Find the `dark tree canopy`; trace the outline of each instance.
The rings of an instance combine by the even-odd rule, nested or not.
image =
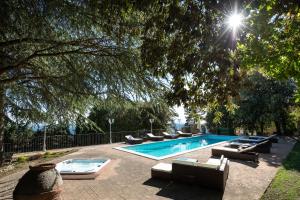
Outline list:
[[[92,121],[93,127],[90,122],[85,124],[81,123],[77,124],[76,131],[77,134],[81,134],[95,132],[109,132],[109,126],[108,119],[110,118],[115,120],[112,126],[112,132],[125,131],[148,130],[150,129],[150,124],[149,119],[154,119],[153,125],[153,129],[166,129],[168,124],[175,115],[174,111],[164,102],[144,102],[130,103],[128,102],[121,105],[113,104],[111,106],[109,100],[107,103],[101,106],[94,107],[88,117],[88,119]]]
[[[234,41],[231,32],[228,28],[226,22],[226,16],[233,12],[235,5],[227,1],[219,1],[174,1],[162,4],[156,12],[157,12],[145,25],[143,38],[142,53],[143,64],[150,69],[154,69],[157,76],[170,79],[171,92],[167,95],[170,102],[178,104],[182,103],[187,104],[196,104],[202,106],[207,104],[211,101],[226,101],[227,96],[236,96],[235,89],[239,81],[238,65],[233,62]],[[248,1],[239,1],[238,10]]]
[[[257,72],[254,73],[249,75],[243,79],[239,93],[239,98],[234,99],[236,106],[235,110],[233,112],[229,112],[225,106],[220,106],[213,109],[208,112],[206,119],[210,128],[223,127],[230,128],[241,127],[251,132],[255,131],[263,133],[266,127],[270,127],[274,123],[278,133],[284,133],[288,134],[294,126],[290,122],[291,120],[290,111],[295,108],[294,97],[296,87],[295,82],[290,80],[284,81],[279,81],[273,78],[267,77]]]
[[[239,56],[242,66],[248,69],[255,68],[259,68],[267,74],[277,79],[284,80],[292,78],[297,84],[299,89],[300,83],[300,14],[300,4],[298,0],[293,0],[289,1],[259,1],[258,5],[251,4],[248,8],[251,11],[249,16],[246,21],[246,28],[245,35],[238,47]],[[300,101],[300,91],[298,90],[296,101]]]
[[[62,110],[69,110],[79,109],[77,103],[82,102],[87,103],[90,98],[103,98],[108,94],[122,98],[133,98],[137,96],[149,96],[154,93],[148,92],[156,88],[155,83],[150,74],[141,69],[139,62],[138,52],[134,47],[134,36],[127,25],[122,23],[124,17],[111,13],[115,8],[110,8],[107,2],[100,3],[95,8],[92,1],[19,1],[1,1],[1,33],[0,37],[1,55],[0,81],[2,92],[5,96],[6,112],[14,113],[18,111],[18,115],[30,115],[31,119],[40,111],[35,119],[40,119],[43,110],[52,111],[59,115]]]
[[[158,96],[157,90],[163,86],[158,79],[154,79],[150,72],[141,67],[138,46],[136,37],[139,33],[134,28],[139,26],[139,17],[134,17],[137,10],[131,10],[126,4],[118,3],[110,3],[110,1],[66,1],[56,0],[52,1],[40,0],[16,0],[8,1],[0,1],[0,58],[0,147],[3,134],[3,115],[10,116],[13,120],[20,119],[36,122],[60,121],[64,119],[73,120],[79,114],[83,114],[95,104],[109,95],[117,99],[137,100],[148,99]]]

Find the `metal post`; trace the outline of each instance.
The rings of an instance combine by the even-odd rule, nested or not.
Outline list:
[[[43,151],[46,152],[46,131],[47,127],[45,126],[44,134],[43,143]]]
[[[112,144],[111,129],[111,122],[110,125],[110,144]]]
[[[152,130],[152,124],[154,121],[154,119],[149,119],[149,121],[151,124],[151,133],[153,133]]]
[[[114,119],[110,118],[109,117],[108,121],[110,125],[110,144],[112,144],[112,139],[111,126],[114,122]]]

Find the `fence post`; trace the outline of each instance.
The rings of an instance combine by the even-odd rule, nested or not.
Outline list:
[[[43,151],[46,152],[46,131],[47,129],[45,125],[44,135],[43,138],[44,136],[43,141]]]

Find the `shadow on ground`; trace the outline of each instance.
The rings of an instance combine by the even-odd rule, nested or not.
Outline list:
[[[176,183],[171,181],[167,181],[154,179],[150,178],[152,179],[149,179],[145,182],[142,184],[149,186],[160,188],[160,191],[155,195],[161,196],[167,198],[179,200],[203,200],[217,200],[221,200],[223,196],[223,192],[216,190],[212,189],[204,188],[202,186],[183,183]]]
[[[249,167],[253,168],[257,168],[259,165],[259,163],[254,162],[250,161],[247,161],[235,159],[230,159],[230,161],[238,163],[245,165],[247,165]]]
[[[17,184],[17,181],[13,180],[7,180],[9,181],[4,181],[0,182],[0,200],[5,200],[12,199],[12,194],[16,184]]]
[[[296,143],[294,142],[296,141],[291,138],[287,137],[285,138],[281,138],[279,141],[279,143],[273,143],[272,146],[271,153],[269,154],[260,154],[260,158],[264,161],[270,166],[278,167],[282,165],[286,168],[296,169],[297,170],[298,163],[294,162],[296,161],[290,162],[285,162],[289,160],[290,160],[289,157],[294,154],[296,154],[300,155],[300,146],[299,144],[298,151],[295,151],[296,148],[297,150],[297,144],[295,145],[294,150],[293,152],[292,150],[286,159],[284,160],[287,160],[283,162],[283,160],[289,152],[291,150],[290,148],[291,146],[286,144]],[[294,157],[298,157],[296,156],[291,156]],[[284,140],[284,144],[283,142]]]
[[[295,170],[299,172],[300,172],[300,142],[297,142],[294,147],[293,149],[286,159],[283,164],[284,168],[288,170]]]
[[[282,157],[279,156],[275,154],[260,154],[260,158],[264,160],[262,161],[264,161],[270,166],[278,167],[279,166],[282,164]]]

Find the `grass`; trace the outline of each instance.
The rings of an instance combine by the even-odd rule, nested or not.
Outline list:
[[[275,177],[263,196],[262,196],[261,200],[271,200],[275,199],[282,200],[291,200],[300,199],[300,142],[297,142],[292,150],[286,159],[283,163],[283,165],[278,171]]]
[[[0,178],[2,178],[3,177],[25,169],[28,169],[28,166],[31,165],[42,164],[40,163],[51,162],[53,159],[78,151],[74,149],[72,150],[53,152],[39,153],[29,156],[21,156],[17,157],[15,161],[11,164],[7,166],[0,167]]]

